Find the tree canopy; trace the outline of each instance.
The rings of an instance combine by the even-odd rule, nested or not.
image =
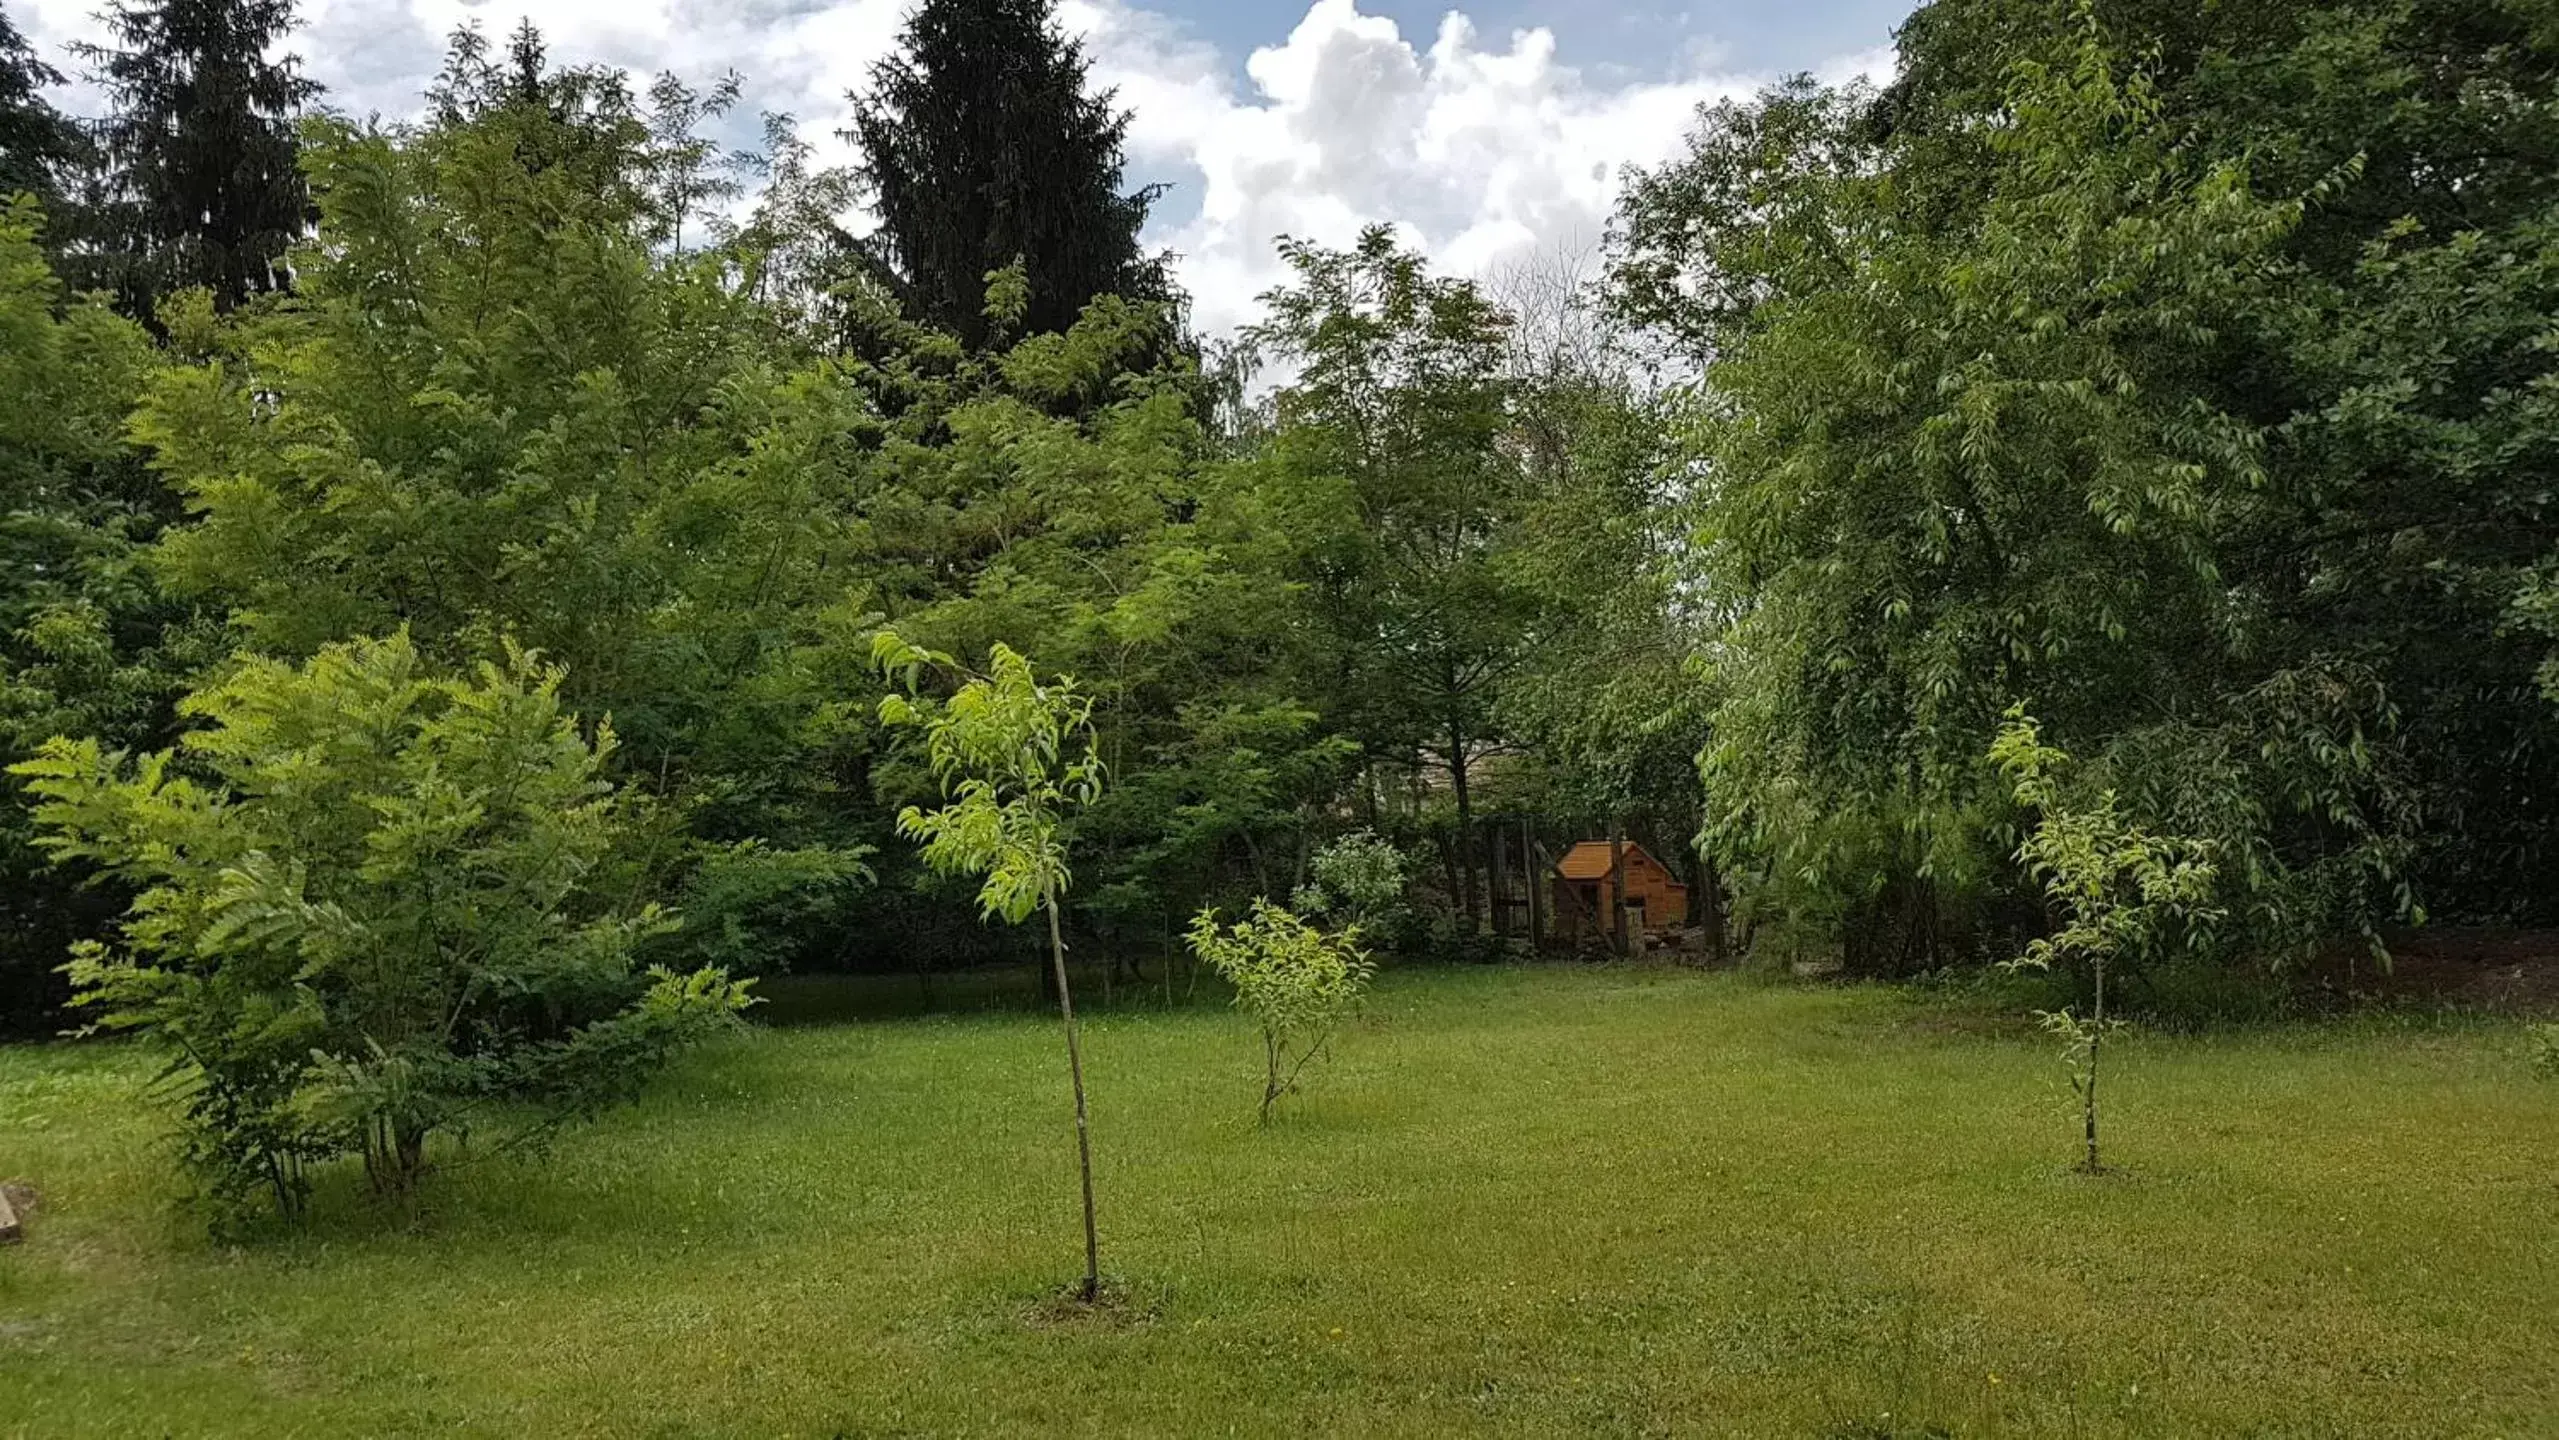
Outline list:
[[[128,313],[149,321],[161,296],[202,286],[221,309],[287,286],[286,250],[304,233],[309,192],[297,164],[294,125],[320,89],[300,73],[297,59],[269,54],[294,26],[293,0],[117,0],[105,13],[110,40],[80,51],[113,105],[95,129],[103,167],[81,231],[82,285],[113,290]]]
[[[880,226],[861,246],[911,318],[980,346],[989,338],[988,277],[1014,263],[1021,264],[1029,298],[1014,334],[1062,332],[1099,295],[1146,301],[1170,295],[1163,263],[1142,253],[1138,236],[1160,187],[1123,190],[1123,145],[1129,118],[1110,92],[1090,92],[1082,46],[1059,30],[1052,0],[924,0],[907,18],[898,50],[874,66],[869,90],[856,92],[851,138],[863,152],[861,174]]]
[[[2061,746],[2101,769],[2136,822],[2218,844],[2233,953],[2278,954],[2444,906],[2515,917],[2552,892],[2537,802],[2556,717],[2533,688],[2535,578],[2552,545],[2534,457],[2549,444],[2546,241],[2551,170],[2480,136],[2533,137],[2548,123],[2547,38],[2502,7],[2291,5],[2233,11],[2133,4],[2056,7],[1953,1],[1923,7],[1903,33],[1904,75],[1884,94],[1798,82],[1703,113],[1688,156],[1630,188],[1610,285],[1620,314],[1665,336],[1699,366],[1690,442],[1702,472],[1697,575],[1723,618],[1710,644],[1706,841],[1778,912],[1835,928],[1854,955],[1883,969],[1945,960],[2016,894],[2008,798],[1985,757],[2007,706],[2026,701]]]

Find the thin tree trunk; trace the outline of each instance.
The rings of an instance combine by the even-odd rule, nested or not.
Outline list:
[[[1697,893],[1705,911],[1700,919],[1706,930],[1710,963],[1721,965],[1727,960],[1727,927],[1719,868],[1710,860],[1702,860],[1700,868],[1700,887]]]
[[[396,1138],[398,1167],[401,1187],[404,1191],[413,1188],[424,1167],[423,1153],[427,1137],[425,1130],[404,1128],[398,1129]]]
[[[1541,893],[1548,881],[1547,868],[1537,863],[1542,853],[1535,841],[1532,829],[1526,820],[1521,824],[1521,864],[1526,880],[1528,938],[1533,949],[1543,949],[1546,939],[1544,921],[1544,897]]]
[[[1245,826],[1238,832],[1247,851],[1249,861],[1253,868],[1257,890],[1266,895],[1269,891],[1269,873],[1262,849],[1250,826]]]
[[[2094,994],[2087,1080],[2083,1095],[2084,1109],[2085,1170],[2092,1175],[2100,1172],[2098,1092],[2100,1073],[2100,1057],[2105,1021],[2105,965],[2101,959],[2094,964]]]
[[[1610,839],[1610,882],[1611,904],[1610,924],[1611,942],[1618,958],[1625,958],[1629,953],[1626,923],[1626,903],[1624,873],[1624,829],[1622,820],[1613,818]]]
[[[1469,769],[1465,758],[1463,734],[1452,725],[1449,765],[1457,814],[1456,853],[1460,879],[1462,909],[1467,931],[1470,935],[1482,931],[1482,919],[1473,847],[1474,835]]]
[[[1441,859],[1446,900],[1454,929],[1458,918],[1462,916],[1461,883],[1454,836],[1444,832],[1434,834],[1433,843]]]
[[[1067,1041],[1074,1102],[1082,1194],[1086,1265],[1081,1294],[1087,1304],[1099,1299],[1098,1247],[1089,1134],[1088,1108],[1081,1065],[1079,1036],[1073,1010],[1065,960],[1066,953],[1054,894],[1046,900],[1053,972]]]
[[[1510,903],[1508,865],[1508,839],[1506,831],[1497,818],[1491,824],[1489,837],[1491,845],[1489,903],[1492,932],[1497,939],[1506,941],[1509,937]]]
[[[1276,1032],[1266,1027],[1264,1033],[1266,1049],[1266,1087],[1260,1110],[1259,1123],[1267,1127],[1273,1107],[1282,1090],[1280,1049]]]

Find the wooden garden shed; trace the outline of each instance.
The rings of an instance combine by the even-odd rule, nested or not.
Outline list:
[[[1588,840],[1574,844],[1557,863],[1553,878],[1554,900],[1552,912],[1560,936],[1577,945],[1586,933],[1609,934],[1608,910],[1613,888],[1610,880],[1612,845],[1608,840]],[[1628,840],[1617,849],[1622,858],[1628,934],[1657,933],[1684,928],[1688,918],[1688,887],[1639,845]]]

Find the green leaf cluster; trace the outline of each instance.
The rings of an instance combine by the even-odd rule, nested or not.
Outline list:
[[[1104,768],[1091,743],[1090,700],[1077,694],[1069,677],[1043,683],[1022,655],[999,643],[990,656],[988,674],[970,676],[945,700],[920,704],[909,698],[927,667],[949,668],[954,662],[882,630],[875,642],[874,657],[884,672],[905,679],[909,694],[892,693],[879,704],[883,724],[921,727],[930,765],[947,803],[936,809],[908,806],[897,816],[900,833],[920,843],[926,860],[937,871],[984,876],[977,900],[984,918],[1018,924],[1041,909],[1057,905],[1073,881],[1061,824],[1068,811],[1090,805],[1102,791]]]
[[[1235,1005],[1253,1015],[1263,1033],[1267,1069],[1259,1116],[1266,1124],[1279,1097],[1296,1088],[1298,1077],[1364,997],[1375,966],[1360,946],[1357,925],[1330,934],[1272,901],[1256,899],[1247,915],[1224,927],[1213,909],[1195,915],[1186,938],[1193,951],[1235,989]]]
[[[2036,970],[2074,962],[2100,968],[2119,959],[2134,962],[2192,944],[2224,916],[2214,905],[2217,862],[2211,840],[2158,835],[2126,819],[2112,789],[2079,799],[2066,791],[2067,755],[2043,741],[2039,725],[2019,707],[2011,709],[1990,758],[2012,782],[2015,803],[2037,817],[2016,856],[2066,918],[2059,929],[2035,939],[2016,963]]]
[[[0,208],[0,766],[29,757],[53,735],[89,735],[122,747],[163,743],[176,724],[172,706],[193,670],[223,653],[219,631],[163,597],[147,565],[148,544],[176,509],[123,437],[125,421],[156,359],[149,334],[93,298],[66,295],[39,243],[45,217],[22,195]],[[121,904],[113,886],[79,887],[70,875],[48,874],[19,786],[0,781],[0,1030],[40,1026],[65,996],[54,973],[71,941],[94,933]]]

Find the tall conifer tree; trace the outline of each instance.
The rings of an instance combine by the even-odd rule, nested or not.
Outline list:
[[[1022,259],[1031,291],[1024,327],[1028,333],[1062,332],[1097,294],[1159,299],[1170,294],[1163,263],[1140,252],[1137,235],[1161,186],[1121,191],[1128,112],[1115,108],[1113,92],[1087,93],[1085,56],[1054,22],[1052,0],[926,0],[909,19],[900,50],[874,68],[870,93],[857,95],[852,138],[864,152],[863,174],[883,223],[867,244],[868,257],[913,318],[947,330],[973,345],[986,343],[985,275]]]
[[[105,15],[112,39],[81,51],[114,103],[97,130],[105,173],[90,227],[87,283],[113,289],[128,312],[146,316],[161,294],[191,286],[207,287],[222,308],[287,285],[284,252],[307,222],[308,189],[296,165],[295,119],[321,89],[299,73],[297,58],[269,53],[294,25],[293,0],[118,0]]]
[[[63,77],[39,57],[4,12],[0,9],[0,203],[16,193],[33,193],[50,211],[59,207],[63,177],[86,153],[86,143],[77,126],[43,98],[40,87],[60,83]]]

